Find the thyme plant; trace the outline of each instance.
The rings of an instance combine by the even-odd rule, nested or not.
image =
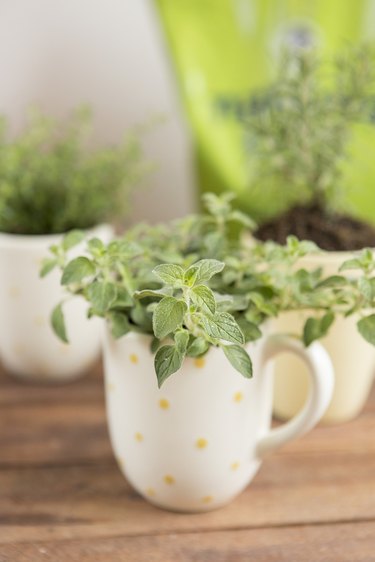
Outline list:
[[[331,210],[342,204],[345,189],[343,181],[343,161],[348,158],[354,123],[369,121],[375,93],[375,47],[369,44],[364,44],[357,47],[347,48],[330,64],[320,58],[316,50],[285,51],[281,57],[276,80],[264,93],[264,102],[247,121],[247,131],[256,170],[255,177],[261,177],[275,183],[281,191],[284,202],[306,202]]]
[[[252,240],[247,236],[252,225],[247,217],[232,209],[228,194],[220,198],[208,193],[204,198],[207,212],[157,226],[138,225],[122,237],[105,245],[95,238],[88,241],[84,255],[69,260],[69,249],[82,240],[82,233],[75,231],[68,234],[60,245],[51,248],[51,257],[45,261],[41,274],[45,275],[57,266],[62,270],[61,282],[71,296],[79,295],[90,303],[89,315],[105,318],[115,338],[121,337],[131,331],[152,335],[151,349],[155,354],[155,369],[159,385],[180,368],[185,358],[203,356],[212,346],[220,347],[231,364],[245,377],[252,377],[252,362],[244,344],[259,339],[265,322],[283,312],[301,310],[310,312],[301,336],[306,346],[326,334],[336,317],[360,313],[358,328],[364,339],[375,345],[375,316],[372,312],[375,304],[375,262],[372,252],[367,250],[343,264],[341,272],[329,277],[324,276],[321,269],[309,271],[297,267],[297,260],[309,252],[318,251],[314,244],[289,237],[285,247],[272,242],[263,243]],[[52,314],[52,327],[63,341],[68,342],[63,312],[63,303],[58,303]],[[360,271],[355,277],[345,272],[352,269]]]
[[[66,232],[74,228],[87,229],[101,222],[121,216],[127,211],[129,191],[143,175],[147,168],[143,158],[139,140],[135,134],[129,134],[119,146],[91,150],[88,145],[91,131],[91,115],[88,108],[78,108],[66,123],[61,123],[37,110],[32,110],[26,129],[14,140],[10,139],[5,118],[0,120],[0,232],[20,234],[50,234]]]

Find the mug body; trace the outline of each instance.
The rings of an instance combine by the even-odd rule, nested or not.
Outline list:
[[[258,439],[267,432],[270,426],[272,404],[271,379],[265,372],[260,372],[263,339],[247,347],[253,362],[255,376],[250,381],[235,371],[219,348],[211,348],[203,358],[187,358],[179,372],[174,374],[158,389],[149,336],[131,333],[115,341],[106,329],[104,340],[104,355],[107,413],[112,446],[120,467],[129,482],[140,494],[151,502],[166,509],[188,512],[204,511],[218,507],[230,501],[248,485],[261,464],[254,451]]]
[[[361,337],[356,327],[357,317],[337,318],[328,335],[320,341],[328,352],[332,361],[335,373],[335,386],[331,402],[322,420],[329,423],[345,422],[357,416],[363,407],[368,396],[374,379],[375,369],[375,349]],[[274,394],[274,414],[281,419],[288,419],[292,417],[299,411],[306,399],[309,389],[309,380],[307,370],[298,357],[288,354],[278,357],[275,361]],[[297,267],[310,270],[322,267],[326,275],[336,275],[340,266],[345,260],[352,258],[353,253],[347,252],[328,252],[305,257],[298,261]],[[309,315],[304,312],[290,312],[282,315],[272,323],[272,331],[276,333],[301,333],[305,322]]]
[[[74,378],[85,372],[98,357],[100,350],[101,328],[100,319],[87,320],[87,304],[81,299],[77,298],[67,302],[64,308],[68,335],[71,343],[67,344],[60,341],[50,327],[50,316],[53,309],[65,296],[64,290],[60,284],[61,273],[57,269],[41,280],[39,273],[42,261],[47,256],[50,245],[61,243],[62,235],[40,236],[13,235],[1,233],[0,241],[0,358],[7,370],[18,376],[31,381],[62,381]],[[105,242],[109,241],[113,233],[112,228],[108,225],[101,225],[87,232],[89,237],[99,237]],[[83,244],[72,249],[71,258],[83,251]]]

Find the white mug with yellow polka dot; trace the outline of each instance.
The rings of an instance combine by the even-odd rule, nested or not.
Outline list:
[[[252,380],[246,379],[231,367],[220,348],[213,348],[201,359],[186,359],[180,371],[173,375],[158,389],[149,336],[131,333],[115,342],[106,329],[104,341],[104,352],[107,412],[112,445],[120,467],[130,484],[144,497],[158,506],[166,509],[189,512],[204,511],[222,506],[231,500],[245,488],[253,478],[266,454],[311,429],[320,419],[328,405],[332,395],[334,375],[328,354],[318,342],[306,350],[299,341],[287,336],[264,337],[257,342],[247,345],[255,368]],[[295,353],[303,359],[309,368],[311,380],[310,395],[302,411],[288,423],[276,429],[270,429],[272,404],[272,369],[270,360],[283,351]]]
[[[0,233],[0,360],[9,372],[31,381],[40,380],[51,382],[69,380],[83,373],[99,356],[101,344],[101,327],[99,319],[87,320],[87,305],[82,299],[74,299],[66,304],[65,313],[70,345],[62,343],[53,332],[49,320],[52,309],[64,298],[64,291],[60,284],[61,274],[56,270],[41,280],[39,273],[42,260],[46,257],[50,246],[61,242],[62,235],[16,235]],[[88,232],[89,237],[99,236],[104,242],[109,241],[113,234],[112,226],[102,225]],[[82,244],[72,249],[72,257],[82,251]]]

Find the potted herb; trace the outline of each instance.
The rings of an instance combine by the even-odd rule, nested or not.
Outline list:
[[[153,227],[138,225],[123,237],[105,245],[97,239],[88,240],[85,254],[69,261],[60,245],[62,282],[72,297],[81,296],[90,304],[90,315],[105,318],[104,357],[108,421],[113,448],[122,470],[137,491],[157,505],[174,510],[201,511],[217,507],[229,501],[248,484],[259,467],[264,455],[311,428],[323,413],[332,396],[333,374],[328,355],[316,340],[333,324],[335,317],[348,315],[363,308],[359,299],[361,282],[343,276],[326,279],[321,271],[311,272],[293,267],[300,258],[316,247],[290,236],[285,246],[257,241],[250,248],[248,238],[249,218],[231,209],[230,198],[207,194],[205,200],[208,210],[204,214]],[[310,398],[297,418],[276,430],[270,430],[272,386],[268,371],[268,361],[284,350],[295,353],[308,365],[312,382]],[[285,311],[301,309],[310,313],[303,332],[303,344],[297,337],[269,335],[269,320]],[[54,329],[65,342],[68,338],[63,311],[65,304],[58,303],[52,314]],[[360,326],[364,337],[374,341],[374,316],[367,315]],[[365,303],[372,309],[373,299]]]
[[[62,294],[57,272],[41,282],[39,278],[40,264],[52,246],[53,258],[47,262],[43,270],[43,276],[60,258],[58,249],[64,233],[71,231],[64,239],[64,252],[70,252],[73,245],[82,240],[85,234],[108,241],[113,234],[111,226],[105,222],[121,215],[127,210],[129,189],[139,177],[143,165],[137,140],[130,137],[117,147],[90,150],[87,145],[90,131],[90,115],[87,109],[78,109],[67,123],[60,123],[36,111],[32,112],[26,129],[14,140],[10,139],[5,118],[1,120],[0,135],[0,356],[6,368],[15,374],[30,380],[39,379],[57,381],[73,377],[84,371],[98,355],[100,343],[99,326],[97,322],[87,323],[85,305],[81,303],[70,303],[67,320],[72,334],[72,345],[68,346],[57,339],[50,327],[48,319],[51,307]]]
[[[344,183],[344,169],[351,161],[351,143],[356,125],[364,126],[370,121],[375,83],[375,66],[374,47],[367,45],[345,50],[330,66],[320,59],[314,50],[289,51],[282,56],[277,80],[264,93],[264,102],[252,116],[248,124],[255,176],[261,179],[264,194],[268,193],[266,184],[277,188],[284,211],[266,221],[254,234],[259,239],[284,243],[288,235],[315,242],[325,252],[302,258],[299,267],[314,269],[322,267],[327,275],[336,273],[352,252],[375,247],[375,228],[351,215],[346,203],[346,191],[351,188]],[[375,367],[375,355],[372,349],[366,346],[359,337],[354,320],[338,322],[323,343],[331,355],[337,376],[334,396],[325,416],[326,421],[343,421],[354,417],[360,410],[369,393]],[[275,388],[275,413],[284,418],[295,413],[304,401],[308,380],[300,376],[300,365],[292,358],[280,358]],[[298,331],[306,320],[306,313],[298,312],[281,317],[275,326],[276,330]],[[356,267],[365,271],[373,265],[370,251],[357,257]],[[364,282],[360,298],[365,302],[373,288]]]

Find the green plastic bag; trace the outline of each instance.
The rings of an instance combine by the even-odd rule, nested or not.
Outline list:
[[[280,211],[285,204],[274,186],[262,184],[254,175],[251,164],[251,152],[246,144],[242,121],[257,102],[257,91],[270,82],[275,72],[278,54],[284,44],[299,46],[317,45],[328,58],[346,44],[375,38],[375,0],[156,0],[168,39],[175,65],[178,81],[195,137],[196,157],[200,190],[219,192],[230,189],[236,192],[238,205],[261,221]],[[345,185],[350,186],[347,201],[354,213],[375,223],[375,125],[357,126],[352,151],[353,156],[345,171]]]

